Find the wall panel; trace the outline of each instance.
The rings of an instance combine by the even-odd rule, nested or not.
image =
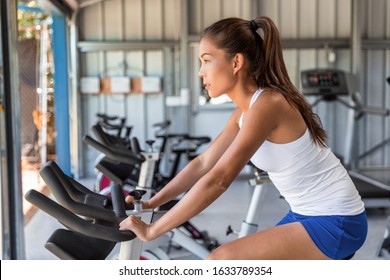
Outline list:
[[[221,14],[222,18],[235,17],[242,17],[242,9],[241,0],[221,0],[221,8],[222,10]]]
[[[113,0],[107,1],[102,3],[104,12],[103,13],[103,19],[102,24],[103,22],[104,40],[119,40],[123,39],[123,35],[124,25],[123,26],[124,10],[122,4],[122,0]]]
[[[387,45],[387,51],[385,47],[373,49],[367,49],[363,51],[362,64],[362,94],[364,102],[369,106],[382,107],[390,108],[389,97],[389,86],[386,82],[386,77],[390,74],[389,47]],[[390,0],[380,0],[378,1],[365,1],[364,8],[368,13],[365,13],[363,22],[365,23],[362,27],[362,37],[366,39],[390,39]],[[358,131],[360,140],[358,154],[362,154],[376,145],[384,142],[390,138],[390,124],[389,117],[374,115],[367,115],[360,121]],[[390,166],[390,143],[388,142],[383,147],[360,161],[361,165],[381,165]]]
[[[214,22],[222,18],[221,1],[222,0],[200,0],[203,1],[202,8],[204,9],[200,11],[202,16],[201,20],[202,22],[201,30],[207,26],[208,26]]]
[[[79,36],[81,40],[103,40],[103,33],[104,25],[102,15],[103,5],[104,4],[100,3],[81,10],[80,14],[82,15],[78,17],[78,27]]]
[[[336,36],[337,24],[338,26],[337,17],[337,13],[334,12],[337,11],[337,0],[319,1],[317,0],[317,5],[315,14],[318,16],[317,25],[317,36],[320,35],[326,38],[335,38]]]
[[[336,28],[337,32],[336,33],[336,38],[348,38],[352,35],[351,34],[352,6],[352,0],[337,0],[337,5],[333,13],[336,14],[336,19],[337,23]],[[322,1],[320,2],[324,2],[326,1]]]
[[[317,27],[318,23],[317,21],[318,17],[317,10],[317,1],[307,0],[298,0],[298,13],[294,15],[298,18],[298,36],[301,38],[316,38],[317,32]]]
[[[126,56],[125,60],[127,68],[126,75],[131,76],[139,76],[146,75],[145,70],[145,66],[144,51],[128,51],[130,52],[126,52]]]
[[[165,4],[163,8],[164,9],[163,13],[164,23],[164,36],[162,36],[166,39],[169,39],[178,40],[180,36],[180,26],[178,23],[181,13],[181,6],[179,1],[175,0],[165,0]]]
[[[145,7],[144,12],[144,18],[143,22],[145,25],[145,29],[144,40],[160,40],[165,39],[163,34],[164,26],[162,4],[163,0],[149,0],[144,2]]]
[[[390,81],[386,84],[385,89],[385,101],[384,103],[385,107],[390,108]],[[383,164],[387,166],[390,166],[390,143],[388,143],[385,147],[384,152],[385,158]],[[385,139],[390,139],[390,116],[385,119],[384,127],[384,131]],[[385,58],[386,63],[385,76],[385,78],[389,77],[390,79],[390,50],[387,50],[386,53],[386,60]],[[387,5],[388,9],[388,19],[390,16],[390,4]],[[390,37],[390,28],[389,28],[388,29],[388,37]],[[389,25],[390,21],[388,21],[388,25],[386,26],[390,27]]]
[[[124,0],[124,12],[125,16],[124,21],[124,40],[142,40],[144,35],[144,21],[143,23],[144,15],[144,9],[143,0]]]

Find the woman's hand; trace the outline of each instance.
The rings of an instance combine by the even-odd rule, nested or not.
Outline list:
[[[129,195],[125,198],[126,203],[130,204],[134,204],[135,201],[133,196]],[[141,201],[142,205],[142,209],[150,209],[152,208],[149,203],[148,201]]]
[[[119,229],[122,230],[129,230],[133,232],[138,238],[145,242],[150,241],[154,239],[151,235],[150,231],[151,225],[145,223],[139,218],[134,215],[131,215],[128,217],[119,224]]]

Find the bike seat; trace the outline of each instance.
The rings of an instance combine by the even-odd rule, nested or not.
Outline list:
[[[106,259],[115,246],[116,242],[109,241],[87,236],[76,232],[65,229],[57,229],[49,238],[45,244],[45,248],[62,260],[102,260]]]

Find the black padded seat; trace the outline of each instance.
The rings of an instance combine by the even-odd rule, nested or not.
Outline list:
[[[62,260],[103,260],[107,258],[107,257],[113,249],[116,243],[111,241],[108,241],[88,236],[75,232],[65,229],[57,229],[50,237],[45,244],[45,248]]]

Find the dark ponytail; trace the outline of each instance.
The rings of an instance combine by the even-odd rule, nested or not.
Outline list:
[[[206,37],[212,40],[217,47],[225,51],[230,60],[236,53],[242,53],[246,58],[249,63],[249,68],[257,84],[260,88],[273,90],[281,93],[293,107],[299,110],[310,131],[314,141],[319,145],[326,146],[325,142],[327,137],[325,130],[322,128],[319,117],[312,111],[311,107],[293,84],[290,79],[284,62],[279,32],[272,20],[266,16],[262,16],[250,21],[237,18],[231,18],[223,19],[206,28],[201,35],[201,38]]]

